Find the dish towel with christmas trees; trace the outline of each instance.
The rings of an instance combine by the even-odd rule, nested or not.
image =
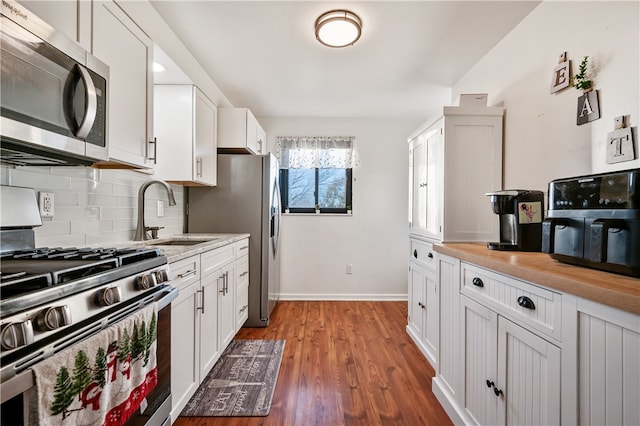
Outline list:
[[[157,345],[157,307],[154,303],[91,337],[60,352],[34,366],[38,397],[39,425],[122,425],[144,402],[145,398],[157,383],[156,349]]]

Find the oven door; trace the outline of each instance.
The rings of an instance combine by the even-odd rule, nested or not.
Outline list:
[[[57,153],[87,161],[108,159],[106,128],[107,67],[70,40],[64,45],[67,54],[2,14],[0,27],[1,65],[1,121],[3,145],[7,142],[9,147],[3,147],[3,161],[8,162],[13,160],[18,164],[32,165],[36,158],[42,158],[46,155],[33,155],[31,161],[26,154],[35,154],[39,150]],[[51,159],[51,166],[63,160]],[[24,24],[32,22],[28,18]]]
[[[132,426],[170,425],[171,397],[171,303],[178,295],[178,289],[166,285],[162,290],[131,303],[117,307],[112,311],[107,312],[91,324],[77,330],[63,339],[68,343],[61,342],[56,348],[56,352],[70,347],[81,338],[87,338],[112,325],[143,308],[153,302],[158,302],[157,345],[156,354],[157,358],[158,378],[157,384],[149,394],[134,415],[129,418],[125,425]],[[37,395],[34,375],[30,368],[2,383],[0,415],[0,425],[37,425],[38,421],[37,406]],[[100,321],[104,325],[98,328],[94,325]]]

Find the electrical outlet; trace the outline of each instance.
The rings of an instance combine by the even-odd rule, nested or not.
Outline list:
[[[346,269],[346,273],[348,274],[352,274],[353,266],[352,264],[347,264]]]
[[[41,217],[54,217],[54,193],[40,192],[39,195],[39,209]]]
[[[164,202],[161,200],[157,200],[157,217],[164,217],[165,213],[164,212]]]

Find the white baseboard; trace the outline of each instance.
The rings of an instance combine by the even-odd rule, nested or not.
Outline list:
[[[453,400],[453,396],[446,390],[439,377],[437,376],[432,379],[432,391],[452,422],[456,425],[471,424],[470,422],[466,421],[466,417],[460,412],[457,404]]]
[[[294,293],[281,293],[278,298],[282,301],[408,301],[408,294],[316,294]]]

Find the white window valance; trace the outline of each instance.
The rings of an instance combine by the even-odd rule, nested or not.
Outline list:
[[[355,137],[298,137],[282,136],[276,138],[278,147],[278,155],[280,162],[280,167],[285,169],[294,168],[352,168],[357,166],[357,154],[355,148]]]

